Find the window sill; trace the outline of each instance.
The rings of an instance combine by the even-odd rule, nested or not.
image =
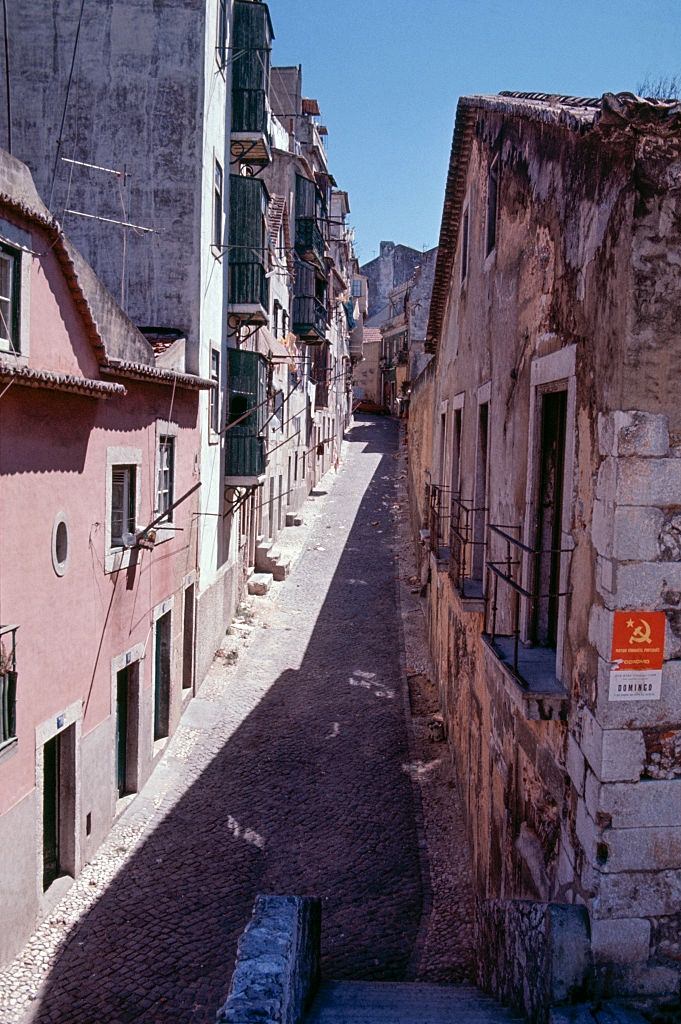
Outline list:
[[[132,564],[136,564],[138,559],[138,548],[113,548],[105,555],[105,573],[109,574],[126,569]]]
[[[493,643],[488,635],[482,634],[483,648],[487,671],[498,679],[512,702],[525,719],[540,721],[567,721],[569,702],[568,696],[555,675],[555,651],[551,649],[521,647],[525,679],[521,681],[515,673],[512,666],[513,638],[496,636]]]
[[[26,353],[18,352],[0,347],[0,359],[12,366],[28,366],[28,356]]]
[[[18,737],[13,737],[0,745],[0,764],[14,756],[18,749]]]
[[[462,611],[469,613],[483,613],[485,609],[485,602],[482,581],[478,579],[467,579],[462,582],[457,584],[453,579],[452,584],[458,596],[461,605]]]

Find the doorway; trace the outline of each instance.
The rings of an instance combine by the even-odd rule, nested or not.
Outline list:
[[[557,642],[561,555],[567,404],[567,392],[563,390],[543,393],[541,399],[539,478],[537,501],[537,528],[535,545],[534,588],[537,595],[532,616],[532,641],[555,649]]]
[[[138,663],[134,662],[118,671],[116,675],[116,731],[115,742],[116,786],[118,799],[137,791],[138,719],[139,710],[138,703]]]
[[[170,707],[171,657],[171,610],[156,619],[155,630],[154,689],[154,741],[165,738],[169,735]]]
[[[195,615],[195,585],[191,584],[184,589],[183,628],[183,653],[182,676],[182,688],[185,692],[192,689],[194,680]]]
[[[57,878],[66,875],[75,876],[75,800],[76,788],[75,765],[75,726],[70,726],[47,741],[43,747],[42,840],[43,866],[42,888],[45,892]]]

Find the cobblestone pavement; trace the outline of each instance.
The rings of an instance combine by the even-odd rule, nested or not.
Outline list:
[[[323,900],[323,971],[335,978],[464,980],[470,967],[470,907],[465,869],[448,876],[448,861],[466,859],[449,847],[463,842],[456,801],[441,744],[433,746],[417,716],[415,735],[407,729],[407,661],[423,659],[422,622],[406,578],[408,559],[394,530],[401,515],[397,425],[388,419],[366,419],[353,428],[340,471],[321,480],[306,509],[304,547],[290,578],[265,598],[255,599],[237,624],[147,786],[121,818],[97,856],[45,920],[16,961],[0,977],[1,1024],[155,1024],[212,1022],[228,987],[236,945],[257,892],[319,893]],[[424,844],[429,822],[434,844],[440,846],[438,874],[429,869]],[[460,952],[442,950],[451,939]]]

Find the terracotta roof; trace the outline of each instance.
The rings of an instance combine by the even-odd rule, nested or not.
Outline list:
[[[317,100],[312,98],[302,98],[302,112],[307,115],[314,116],[320,116],[320,108]]]
[[[27,366],[10,364],[0,361],[0,380],[7,381],[17,385],[41,389],[65,391],[96,399],[114,397],[124,397],[127,393],[126,388],[122,385],[110,382],[90,379],[69,374],[58,373],[50,371],[34,369]]]
[[[192,374],[183,373],[170,369],[139,363],[113,359],[109,359],[100,366],[101,370],[104,374],[151,382],[166,385],[174,385],[178,387],[195,390],[205,390],[212,389],[217,386],[215,382]]]

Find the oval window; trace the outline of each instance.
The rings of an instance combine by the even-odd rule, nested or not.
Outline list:
[[[52,560],[55,573],[59,576],[63,576],[66,571],[68,560],[68,551],[69,547],[68,536],[68,528],[65,515],[61,512],[55,519],[52,534]]]

